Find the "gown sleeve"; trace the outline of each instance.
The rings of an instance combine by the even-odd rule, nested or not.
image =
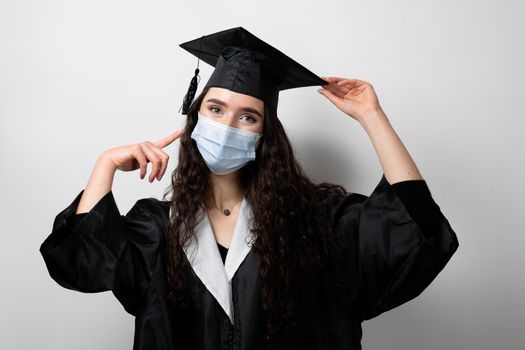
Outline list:
[[[369,197],[356,193],[349,193],[340,201],[335,211],[336,229],[346,242],[355,248],[349,250],[357,256],[349,258],[356,260],[358,275],[358,288],[357,309],[362,320],[368,320],[396,307],[420,295],[445,266],[459,246],[457,236],[433,199],[425,180],[409,180],[390,185],[383,174],[379,183]]]
[[[51,277],[60,285],[65,288],[86,293],[95,293],[111,290],[127,311],[134,316],[148,289],[156,262],[159,236],[149,211],[143,206],[145,199],[138,200],[125,216],[120,214],[111,190],[101,198],[89,212],[75,215],[83,189],[72,202],[55,217],[52,230],[48,237],[44,240],[39,249]]]

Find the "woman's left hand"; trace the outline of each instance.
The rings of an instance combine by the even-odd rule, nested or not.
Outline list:
[[[362,124],[364,117],[371,113],[382,112],[377,96],[371,84],[365,81],[354,79],[350,79],[335,77],[321,77],[330,83],[317,91],[333,103],[336,107]]]

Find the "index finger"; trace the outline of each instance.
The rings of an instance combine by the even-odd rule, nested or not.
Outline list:
[[[346,78],[336,77],[320,77],[323,79],[329,82],[329,84],[338,83],[340,81],[346,80]],[[325,86],[327,85],[322,85]]]
[[[344,79],[336,83],[340,86],[343,85],[359,85],[368,83],[362,80],[356,79]]]
[[[174,141],[180,137],[180,136],[184,131],[184,129],[180,130],[178,130],[171,134],[153,143],[160,148],[163,148],[170,144]]]

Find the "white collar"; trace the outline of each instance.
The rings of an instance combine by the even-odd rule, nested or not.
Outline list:
[[[250,220],[253,216],[251,209],[246,199],[244,197],[241,203],[237,220],[225,262],[223,263],[212,228],[207,213],[200,209],[197,214],[197,218],[203,217],[195,228],[195,232],[197,241],[192,237],[184,249],[186,255],[195,273],[221,306],[230,319],[231,323],[234,323],[233,303],[231,289],[231,281],[238,268],[249,252],[251,248],[248,244],[252,239],[251,224]]]

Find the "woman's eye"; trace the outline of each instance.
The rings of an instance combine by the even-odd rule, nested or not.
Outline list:
[[[211,106],[209,109],[213,112],[215,111],[213,110],[219,110],[221,109],[215,106]]]
[[[250,123],[251,122],[255,122],[256,120],[256,118],[250,115],[245,115],[242,117],[246,117],[249,118]]]

